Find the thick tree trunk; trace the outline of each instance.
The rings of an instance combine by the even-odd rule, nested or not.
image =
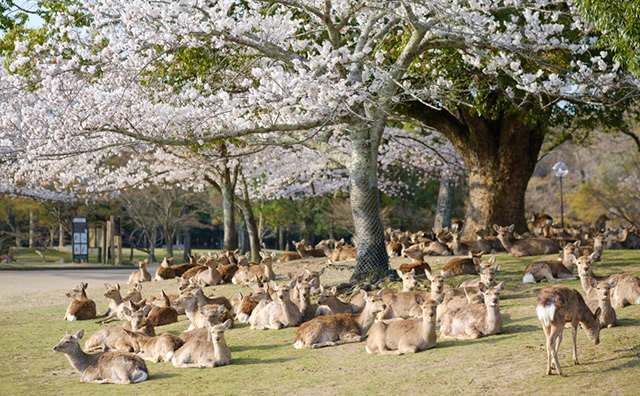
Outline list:
[[[439,193],[436,208],[434,223],[434,228],[451,227],[451,218],[453,205],[454,183],[450,180],[446,178],[442,178],[440,182]]]
[[[350,199],[357,243],[356,267],[353,275],[353,279],[361,279],[365,278],[374,279],[384,276],[389,268],[389,262],[384,239],[384,226],[381,213],[380,196],[377,181],[377,152],[378,144],[376,140],[371,138],[367,132],[359,132],[352,137],[353,148],[351,161],[348,168],[350,177]]]
[[[477,226],[507,225],[514,224],[516,231],[522,233],[528,230],[524,205],[526,188],[534,169],[547,127],[543,116],[526,115],[522,112],[504,112],[495,120],[481,118],[471,111],[462,111],[455,116],[443,110],[437,111],[415,103],[409,110],[411,116],[436,129],[445,135],[452,143],[464,161],[469,177],[469,203],[467,209],[464,231],[465,236],[471,235]],[[539,120],[526,122],[527,118]]]
[[[155,246],[157,234],[157,230],[158,229],[154,228],[149,239],[149,257],[148,255],[149,264],[157,261],[155,255]]]

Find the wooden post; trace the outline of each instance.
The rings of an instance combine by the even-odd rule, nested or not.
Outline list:
[[[106,264],[108,259],[108,249],[107,251],[108,243],[108,220],[105,225],[105,227],[102,233],[102,250],[102,264]]]

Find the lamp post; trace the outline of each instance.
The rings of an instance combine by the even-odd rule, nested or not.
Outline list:
[[[559,178],[560,184],[561,211],[561,226],[564,231],[563,208],[563,185],[562,183],[563,177],[567,175],[568,171],[568,166],[563,162],[557,162],[552,168],[555,176]]]

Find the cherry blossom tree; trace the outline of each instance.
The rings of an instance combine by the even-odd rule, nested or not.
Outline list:
[[[159,3],[137,0],[81,1],[58,13],[46,28],[49,41],[33,46],[17,41],[0,84],[4,116],[0,122],[0,140],[9,143],[15,166],[33,175],[39,173],[35,159],[102,152],[105,159],[124,146],[134,151],[141,142],[163,146],[193,146],[229,140],[246,145],[298,145],[321,154],[333,167],[346,169],[358,247],[356,275],[384,272],[388,265],[384,245],[378,181],[379,151],[391,120],[408,115],[448,136],[465,162],[472,188],[470,213],[483,213],[476,221],[498,220],[491,214],[507,202],[491,198],[510,192],[503,187],[527,179],[547,126],[544,117],[530,117],[541,111],[561,111],[560,100],[602,106],[608,100],[623,100],[623,85],[639,88],[610,58],[609,54],[595,47],[596,41],[570,2],[550,0],[425,1],[232,1],[206,2],[193,0]],[[479,154],[505,151],[494,141],[509,141],[528,148],[526,157],[514,150],[503,156]],[[523,209],[507,207],[504,215],[520,225]],[[46,179],[79,178],[71,175],[47,174]],[[515,189],[516,202],[525,192]],[[503,158],[520,157],[519,161],[505,162]],[[490,203],[484,207],[475,204],[482,200]],[[494,124],[505,126],[497,134]]]

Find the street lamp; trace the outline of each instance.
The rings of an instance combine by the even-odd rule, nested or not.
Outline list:
[[[568,171],[568,166],[563,162],[557,162],[552,168],[555,176],[559,178],[560,182],[560,187],[561,209],[561,226],[564,231],[563,208],[563,187],[562,183],[563,177],[567,175]]]

